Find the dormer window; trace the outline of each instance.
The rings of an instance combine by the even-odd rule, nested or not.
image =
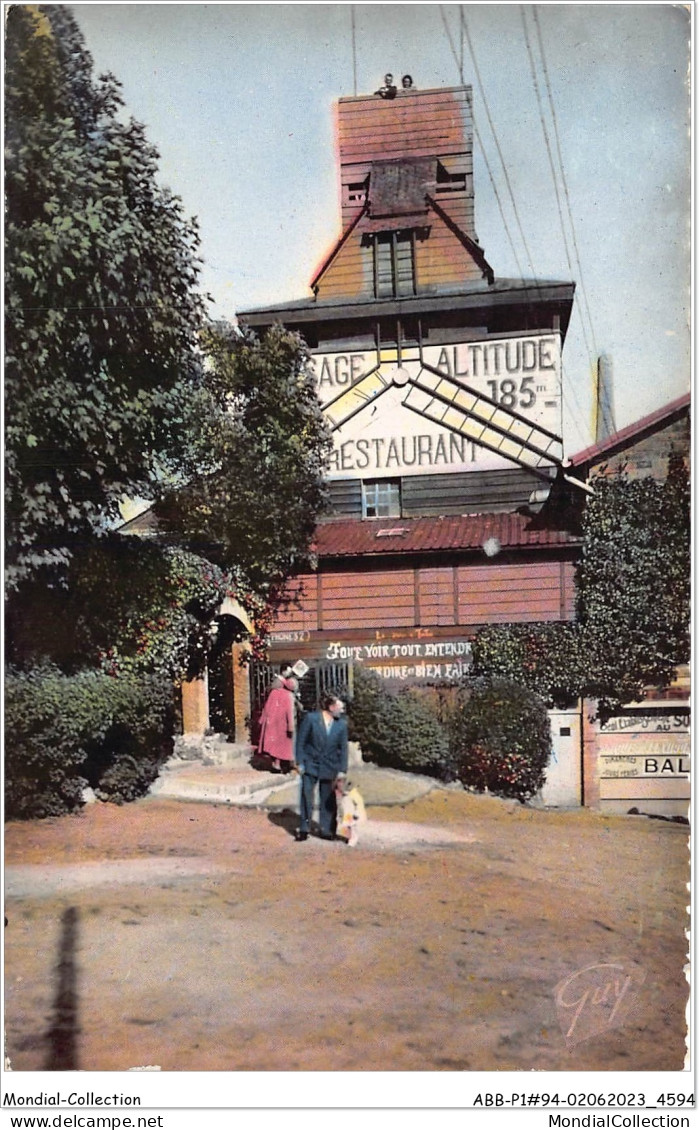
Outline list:
[[[372,237],[373,245],[374,293],[376,298],[404,297],[414,295],[416,291],[414,261],[414,232],[391,231],[375,233]]]

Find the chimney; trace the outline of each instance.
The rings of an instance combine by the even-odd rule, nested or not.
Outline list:
[[[595,434],[595,442],[600,443],[614,435],[617,430],[614,409],[613,382],[613,368],[612,359],[609,354],[601,354],[598,359],[594,402]]]

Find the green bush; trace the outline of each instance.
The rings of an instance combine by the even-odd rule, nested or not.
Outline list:
[[[171,755],[175,717],[173,688],[169,681],[153,677],[143,679],[122,677],[109,680],[111,723],[103,736],[90,744],[82,771],[100,799],[120,804],[143,796],[157,776],[161,765]]]
[[[171,749],[174,716],[172,685],[156,679],[112,678],[100,671],[88,670],[67,676],[53,665],[43,665],[24,671],[9,669],[5,681],[5,797],[7,818],[24,819],[62,815],[81,807],[83,789],[90,784],[101,799],[123,802],[144,793]]]
[[[458,777],[466,787],[524,801],[530,798],[540,790],[545,780],[545,770],[552,751],[550,721],[543,701],[530,690],[507,680],[494,678],[490,680],[476,679],[465,685],[451,719],[450,730],[451,753],[457,768]]]
[[[450,763],[447,731],[426,704],[410,688],[394,694],[388,691],[383,680],[375,672],[356,666],[354,673],[353,698],[349,708],[350,738],[358,742],[366,759],[384,767],[394,768],[444,778],[454,777]]]

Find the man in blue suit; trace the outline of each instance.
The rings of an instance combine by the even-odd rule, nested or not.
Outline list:
[[[295,837],[297,842],[303,842],[308,838],[316,785],[319,790],[320,838],[334,840],[334,828],[336,817],[336,801],[334,789],[337,780],[346,776],[348,759],[348,740],[347,723],[344,717],[344,703],[334,695],[326,695],[322,701],[320,711],[308,713],[304,717],[298,731],[295,760],[301,776],[300,801],[300,825]]]

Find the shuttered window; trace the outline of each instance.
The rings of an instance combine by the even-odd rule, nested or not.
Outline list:
[[[376,234],[374,241],[374,268],[375,296],[379,298],[409,296],[415,294],[414,254],[412,233],[389,232]]]

